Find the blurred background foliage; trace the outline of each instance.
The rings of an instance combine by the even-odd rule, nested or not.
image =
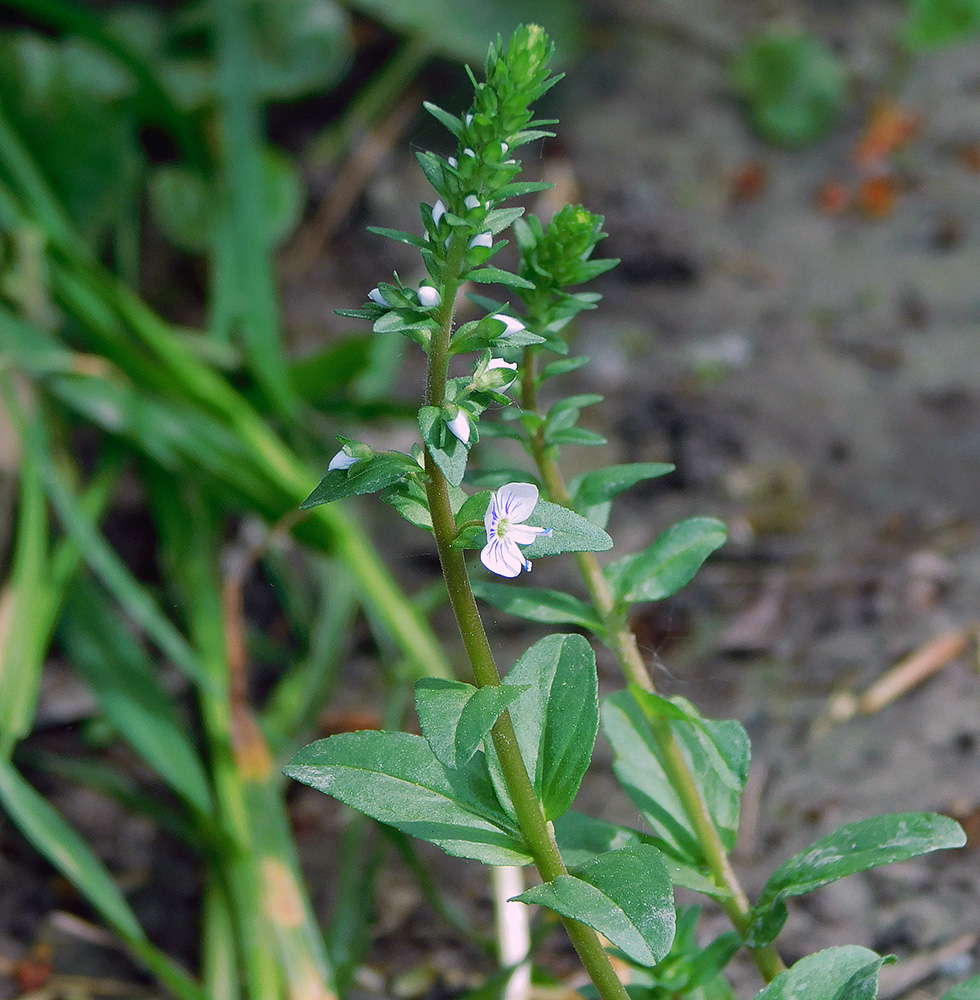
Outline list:
[[[0,391],[17,453],[3,475],[0,557],[5,573],[0,602],[0,805],[25,839],[66,878],[137,959],[177,997],[326,997],[346,989],[368,942],[371,882],[383,846],[356,819],[338,861],[334,918],[320,928],[298,870],[279,768],[329,704],[359,616],[369,629],[389,694],[384,725],[398,725],[414,678],[452,671],[427,619],[440,594],[406,595],[352,515],[332,505],[294,516],[334,450],[333,421],[404,416],[388,390],[394,368],[374,340],[361,334],[336,338],[298,359],[284,345],[275,256],[308,211],[306,171],[312,163],[340,163],[361,135],[380,124],[431,60],[482,62],[489,39],[531,19],[549,29],[566,64],[582,54],[585,18],[578,5],[562,0],[220,0],[170,4],[3,0],[0,20]],[[181,838],[201,860],[200,942],[193,971],[154,945],[102,860],[38,790],[55,777],[94,788]],[[799,148],[826,136],[848,101],[848,71],[832,48],[796,28],[778,25],[744,42],[731,64],[731,82],[750,126],[772,143]],[[90,692],[104,738],[88,752],[60,753],[36,739],[42,672],[55,650]],[[148,248],[160,237],[208,263],[193,328],[166,319],[143,297]],[[906,55],[963,39],[980,28],[980,0],[910,0],[898,45]],[[279,149],[267,138],[269,109],[306,99],[324,118],[301,148]],[[245,585],[256,573],[271,584],[288,633],[271,635],[244,613]],[[487,942],[435,888],[405,839],[388,833],[438,911],[482,947]],[[153,556],[140,567],[112,523],[135,504]],[[129,763],[110,762],[100,749],[106,742],[129,747]],[[250,657],[268,665],[261,691],[248,678]]]

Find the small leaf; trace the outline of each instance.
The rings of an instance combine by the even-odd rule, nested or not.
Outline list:
[[[680,522],[663,532],[653,544],[641,552],[627,556],[607,566],[605,572],[618,601],[628,603],[661,600],[674,594],[689,582],[708,556],[725,542],[728,533],[725,525],[717,519],[698,517]]]
[[[667,775],[662,751],[644,711],[637,699],[638,688],[616,693],[604,700],[602,708],[603,730],[615,753],[613,765],[617,779],[655,833],[658,844],[672,856],[687,864],[702,865],[705,861],[699,842],[683,804]],[[716,828],[726,849],[732,849],[737,835],[740,800],[749,763],[749,741],[743,727],[735,720],[705,720],[688,701],[676,697],[670,701],[685,714],[685,720],[669,719],[668,723],[685,759],[701,790]],[[651,706],[656,715],[664,714],[656,696],[650,696]]]
[[[360,460],[348,469],[337,469],[329,471],[314,491],[299,507],[303,510],[351,496],[377,492],[419,471],[418,465],[409,456],[392,452],[385,452]]]
[[[807,956],[794,964],[791,968],[779,974],[756,996],[755,1000],[874,1000],[878,993],[877,979],[881,966],[895,958],[884,958],[863,947],[850,945],[829,948]]]
[[[573,506],[581,514],[602,528],[607,525],[612,500],[623,492],[640,482],[660,477],[674,471],[674,466],[667,463],[633,463],[612,466],[585,474],[569,483],[569,492],[573,499]]]
[[[595,655],[583,636],[555,634],[541,639],[526,651],[506,677],[506,684],[513,687],[528,685],[530,689],[511,706],[510,714],[525,763],[547,819],[554,819],[570,807],[590,761],[598,726],[598,703]],[[510,801],[495,756],[488,747],[488,763],[500,800],[506,804]]]
[[[368,226],[368,231],[386,238],[418,248],[427,248],[429,245],[426,240],[418,236],[403,231],[381,227]]]
[[[424,738],[404,733],[365,731],[337,735],[315,742],[298,753],[284,770],[285,775],[330,795],[373,818],[442,848],[449,854],[497,865],[524,865],[532,862],[516,824],[500,809],[481,755],[476,755],[465,768],[454,770],[442,766]]]
[[[581,626],[600,635],[605,634],[605,628],[591,607],[586,602],[562,592],[541,588],[519,587],[482,580],[473,580],[471,585],[474,595],[492,606],[522,619],[547,624],[572,624]]]
[[[563,915],[580,921],[598,931],[636,963],[649,967],[655,965],[669,952],[675,927],[672,884],[661,854],[654,846],[639,845],[604,854],[551,882],[532,887],[516,898],[523,902],[543,905]]]
[[[572,481],[569,487],[577,508],[594,506],[612,499],[640,482],[653,479],[673,472],[676,467],[668,463],[632,463],[612,466],[586,474]]]
[[[607,439],[594,431],[579,427],[570,427],[552,431],[546,431],[546,439],[549,444],[561,445],[601,446],[607,444]]]
[[[510,272],[491,266],[485,266],[468,271],[465,277],[476,282],[486,284],[496,283],[515,288],[533,290],[535,286],[530,281]]]
[[[463,123],[458,117],[453,115],[431,102],[427,101],[423,101],[423,107],[455,136],[459,137],[463,130]]]
[[[779,905],[783,899],[807,893],[852,874],[918,856],[936,850],[962,847],[967,842],[962,827],[949,817],[928,813],[900,813],[869,818],[842,826],[783,863],[766,883],[755,908],[760,924],[752,939],[761,946],[770,943],[781,928],[786,908]],[[775,911],[775,918],[769,918],[769,911]]]
[[[467,683],[439,678],[423,678],[415,684],[416,706],[423,735],[438,759],[444,766],[455,769],[467,764],[504,710],[529,687],[523,686],[500,685],[477,688]]]
[[[584,815],[570,810],[554,821],[555,836],[564,859],[569,868],[577,867],[606,852],[639,845],[649,845],[656,846],[654,838],[634,829]],[[731,898],[729,890],[718,888],[714,882],[693,868],[667,856],[663,857],[673,884],[718,899]]]
[[[459,487],[465,472],[469,448],[446,428],[441,408],[425,406],[419,410],[418,420],[422,438],[440,470],[452,487]]]
[[[527,522],[530,525],[552,529],[550,535],[539,535],[532,544],[522,549],[528,559],[580,551],[606,551],[612,547],[612,539],[607,533],[580,515],[562,506],[547,501],[539,500]]]

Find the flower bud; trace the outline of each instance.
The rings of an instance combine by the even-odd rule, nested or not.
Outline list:
[[[368,294],[369,299],[378,305],[387,308],[391,308],[391,304],[385,299],[379,288],[375,287]]]
[[[421,306],[427,308],[438,307],[441,303],[441,296],[438,290],[432,286],[428,285],[421,285],[418,291],[418,299]]]
[[[347,470],[361,459],[350,455],[341,448],[331,459],[328,465],[328,471],[343,470]]]
[[[473,237],[469,242],[468,249],[472,249],[477,247],[492,248],[493,242],[493,238],[490,232],[483,232]]]
[[[519,320],[514,317],[500,313],[492,314],[491,318],[499,321],[504,324],[505,328],[501,338],[506,338],[522,331],[526,329],[525,325]]]
[[[464,444],[468,443],[470,436],[471,427],[469,417],[461,408],[454,417],[446,422],[448,428],[453,435]]]

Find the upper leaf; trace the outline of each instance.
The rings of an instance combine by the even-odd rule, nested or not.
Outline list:
[[[468,763],[498,718],[508,706],[529,687],[523,686],[500,685],[478,688],[463,682],[439,678],[423,678],[416,683],[416,708],[423,734],[437,758],[444,766],[457,769]]]
[[[543,905],[563,915],[582,922],[600,932],[631,959],[641,965],[653,966],[669,952],[675,930],[675,915],[672,884],[663,859],[657,847],[637,845],[603,854],[553,881],[532,887],[516,898],[524,902]]]
[[[605,635],[605,628],[590,605],[574,596],[562,592],[541,588],[519,587],[482,580],[473,580],[470,585],[476,597],[501,610],[526,620],[547,624],[570,624],[582,626],[597,634]]]
[[[300,751],[283,771],[289,777],[324,792],[375,819],[438,846],[450,854],[496,865],[524,865],[532,862],[516,824],[499,806],[481,755],[474,756],[465,768],[453,769],[443,767],[424,738],[404,733],[364,731],[337,735],[316,742]]]
[[[299,507],[304,510],[350,496],[367,494],[379,491],[408,476],[418,473],[419,467],[411,457],[400,453],[384,452],[358,461],[348,469],[336,469],[328,472],[308,498]]]
[[[817,841],[806,850],[791,857],[780,866],[764,886],[756,907],[757,921],[751,937],[755,943],[764,945],[770,943],[782,927],[786,914],[782,900],[807,893],[852,874],[886,864],[909,859],[935,850],[962,847],[967,840],[962,828],[950,817],[928,813],[900,813],[869,818],[847,824]]]
[[[569,492],[573,500],[573,505],[578,512],[601,527],[606,528],[612,501],[618,495],[640,482],[662,476],[674,471],[674,466],[667,463],[632,463],[612,466],[588,473],[572,481],[569,485]]]
[[[651,546],[641,552],[630,555],[608,565],[605,572],[618,601],[628,603],[661,600],[674,594],[689,582],[708,556],[725,542],[728,531],[722,522],[712,518],[696,517],[679,522],[662,533]]]
[[[441,408],[426,406],[419,409],[418,420],[421,434],[436,464],[452,487],[458,487],[464,475],[468,456],[468,446],[453,435],[446,426]]]
[[[529,690],[510,706],[510,714],[524,761],[547,819],[557,818],[570,807],[590,761],[598,726],[598,700],[595,655],[583,636],[555,634],[540,640],[527,650],[506,677],[506,685],[513,687],[529,686]],[[488,749],[488,761],[493,779],[502,803],[510,802],[495,756]]]

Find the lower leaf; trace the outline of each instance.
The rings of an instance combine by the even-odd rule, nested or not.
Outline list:
[[[524,865],[532,862],[516,824],[501,810],[480,753],[476,754],[465,767],[454,770],[442,766],[424,738],[404,733],[364,731],[337,735],[316,742],[300,751],[283,771],[287,776],[326,793],[379,821],[441,847],[446,853],[496,865]]]
[[[639,845],[603,854],[551,882],[532,887],[516,898],[522,902],[542,905],[564,916],[584,923],[602,934],[633,961],[645,966],[654,966],[669,952],[676,928],[671,879],[659,850],[651,846]]]

